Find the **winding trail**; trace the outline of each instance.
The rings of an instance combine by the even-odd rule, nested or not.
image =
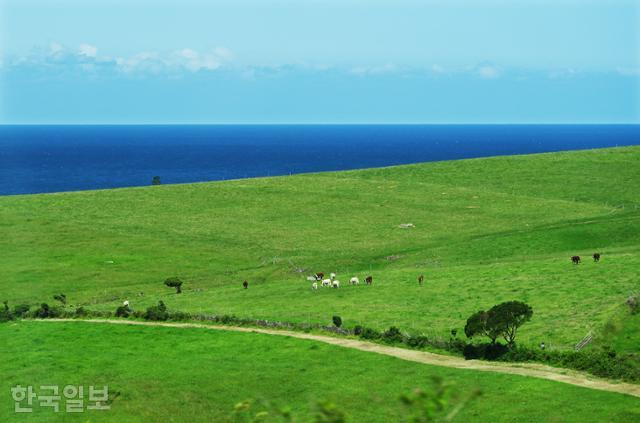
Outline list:
[[[640,385],[604,380],[581,372],[532,363],[510,363],[469,360],[459,357],[443,355],[422,351],[387,346],[359,340],[283,330],[212,325],[192,323],[153,322],[122,320],[94,319],[43,319],[33,321],[42,322],[85,322],[90,323],[169,327],[176,328],[195,328],[264,334],[290,337],[321,342],[342,347],[381,354],[398,358],[404,360],[431,365],[461,369],[492,372],[532,377],[560,382],[586,388],[612,392],[640,397]]]

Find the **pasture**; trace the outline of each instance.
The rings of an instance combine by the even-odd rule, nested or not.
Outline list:
[[[523,300],[534,308],[534,318],[521,329],[519,341],[535,345],[542,341],[553,348],[570,348],[592,330],[600,333],[619,312],[629,293],[640,289],[640,147],[620,148],[442,162],[353,171],[206,183],[53,194],[0,197],[2,297],[12,304],[50,302],[54,294],[65,293],[71,306],[112,311],[126,299],[134,309],[142,309],[162,299],[170,309],[264,319],[330,324],[332,315],[340,315],[348,328],[358,324],[384,329],[394,324],[404,330],[447,337],[451,329],[461,330],[469,314],[506,300]],[[341,289],[321,288],[314,292],[305,277],[317,271],[337,273]],[[184,282],[182,295],[163,285],[164,279],[176,275]],[[574,266],[569,257],[580,254],[583,263]],[[361,278],[358,287],[347,284],[352,275]],[[598,264],[589,258],[596,251],[603,255]],[[362,283],[368,274],[375,278],[371,287]],[[425,274],[423,287],[416,283],[419,274]]]

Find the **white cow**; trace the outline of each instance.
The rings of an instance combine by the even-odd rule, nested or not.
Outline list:
[[[358,277],[352,277],[350,280],[350,284],[353,285],[357,285],[359,284],[359,280]]]
[[[315,290],[319,289],[318,288],[318,286],[317,282],[314,282],[312,285],[312,289]]]
[[[333,280],[336,278],[336,273],[330,273],[330,279]]]
[[[332,283],[332,287],[335,288],[339,288],[340,286],[340,282],[338,280],[334,280]]]
[[[125,307],[129,307],[129,301],[127,300],[123,302],[123,306]]]
[[[330,279],[324,279],[321,284],[323,288],[324,287],[327,286],[331,286],[332,282],[332,280]]]
[[[306,280],[309,281],[317,281],[317,280],[315,276],[307,276]]]

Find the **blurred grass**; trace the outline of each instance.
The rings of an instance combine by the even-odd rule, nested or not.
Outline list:
[[[267,400],[279,406],[290,406],[298,421],[310,421],[316,402],[329,400],[353,422],[377,422],[400,421],[405,412],[398,396],[420,388],[430,393],[431,376],[441,377],[462,399],[478,388],[483,394],[463,407],[454,422],[476,421],[578,422],[599,421],[636,422],[640,416],[640,401],[634,397],[588,389],[540,379],[511,375],[436,367],[403,361],[395,358],[305,340],[260,334],[177,328],[106,325],[79,322],[63,323],[42,323],[24,321],[0,325],[0,339],[4,340],[0,353],[0,405],[0,421],[116,421],[137,422],[160,421],[229,422],[234,405],[245,400]],[[25,386],[32,385],[38,393],[41,385],[84,386],[86,402],[89,386],[108,386],[112,403],[109,411],[90,411],[74,414],[64,412],[65,401],[61,400],[61,413],[39,407],[36,399],[33,414],[14,414],[10,388],[18,384]]]

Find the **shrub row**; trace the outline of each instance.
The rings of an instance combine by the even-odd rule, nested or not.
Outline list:
[[[518,362],[536,362],[588,372],[597,376],[634,382],[640,381],[640,355],[635,353],[619,354],[609,348],[576,351],[538,350],[525,347],[517,347],[508,350],[497,359],[501,361]]]
[[[587,372],[601,377],[624,380],[634,382],[640,381],[640,354],[617,354],[611,349],[572,351],[544,350],[520,346],[510,348],[500,343],[490,344],[474,344],[458,339],[452,338],[448,340],[433,338],[422,335],[403,334],[396,327],[392,327],[385,331],[381,332],[371,328],[356,326],[352,333],[366,340],[379,341],[390,344],[403,344],[413,349],[422,349],[428,346],[461,354],[467,359],[474,359],[495,360],[507,362],[535,362]]]
[[[598,350],[566,351],[535,349],[523,346],[508,347],[501,344],[474,344],[455,338],[445,339],[405,333],[393,326],[384,331],[358,325],[351,330],[335,326],[331,326],[240,318],[234,315],[215,315],[174,311],[169,311],[161,300],[157,305],[149,307],[144,311],[135,311],[127,306],[119,306],[114,313],[103,311],[90,311],[80,307],[70,310],[44,303],[32,310],[29,305],[21,304],[11,309],[6,301],[0,309],[0,322],[22,318],[64,318],[87,317],[110,317],[137,318],[152,321],[203,321],[236,326],[253,326],[302,330],[306,331],[316,329],[343,335],[355,335],[362,339],[395,345],[399,344],[414,349],[422,349],[430,347],[460,354],[469,359],[497,360],[507,362],[534,362],[583,371],[602,377],[632,381],[640,381],[640,354],[628,354],[618,355],[615,351],[606,349]]]

